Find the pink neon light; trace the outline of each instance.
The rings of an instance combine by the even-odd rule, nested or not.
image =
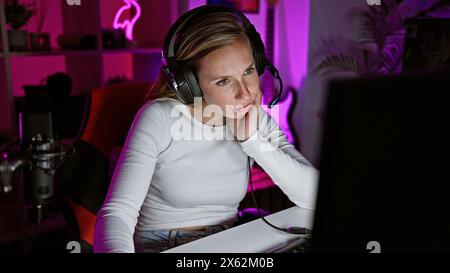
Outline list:
[[[132,40],[133,38],[133,29],[135,24],[141,15],[141,8],[139,4],[136,2],[139,0],[123,0],[126,4],[118,10],[115,16],[114,23],[113,21],[113,26],[116,30],[120,28],[125,30],[125,32],[127,39]],[[136,10],[136,12],[132,19],[130,20],[127,19],[122,22],[118,22],[123,13],[128,10],[132,9],[133,6]]]

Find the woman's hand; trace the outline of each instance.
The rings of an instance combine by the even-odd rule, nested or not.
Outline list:
[[[235,118],[233,119],[227,118],[227,124],[231,130],[231,131],[238,141],[242,142],[246,140],[250,137],[256,132],[258,128],[258,124],[260,107],[260,101],[257,100],[259,104],[255,105],[252,105],[248,111],[243,113],[235,113]]]

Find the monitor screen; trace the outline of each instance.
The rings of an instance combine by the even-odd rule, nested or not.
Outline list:
[[[368,79],[345,80],[335,81],[330,84],[320,164],[320,182],[315,215],[312,248],[312,252],[369,252],[374,250],[384,252],[404,252],[449,251],[450,237],[450,219],[447,215],[450,207],[450,175],[449,168],[450,136],[448,128],[450,117],[448,86],[450,86],[450,77],[444,74],[436,75],[431,74],[422,76],[402,76]]]

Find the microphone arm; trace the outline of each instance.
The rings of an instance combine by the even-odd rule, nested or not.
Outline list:
[[[283,91],[283,82],[279,74],[279,72],[275,67],[273,64],[268,61],[266,61],[265,65],[266,67],[274,78],[279,81],[279,88],[271,101],[268,106],[269,108],[270,109],[279,102],[280,99]]]

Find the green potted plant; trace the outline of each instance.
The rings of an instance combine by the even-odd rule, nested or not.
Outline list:
[[[349,41],[335,38],[324,41],[316,52],[316,56],[322,57],[322,60],[316,68],[315,72],[319,72],[325,75],[337,72],[352,72],[360,76],[370,76],[392,74],[399,73],[402,64],[403,44],[403,22],[402,17],[399,11],[399,1],[395,0],[384,0],[380,6],[370,6],[366,8],[356,8],[351,10],[348,15],[351,20],[355,19],[360,20],[360,38]]]
[[[11,51],[26,51],[28,48],[28,31],[20,29],[27,24],[29,20],[33,15],[33,10],[31,6],[27,4],[20,3],[19,0],[5,0],[5,12],[6,22],[11,29],[8,30],[8,38]]]
[[[419,16],[423,16],[437,10],[450,6],[450,0],[417,1],[393,0],[384,0],[380,6],[371,6],[364,8],[357,8],[350,11],[349,20],[359,19],[361,35],[359,40],[348,41],[336,39],[325,40],[315,53],[315,57],[319,57],[321,60],[314,72],[326,75],[338,72],[351,72],[359,76],[369,76],[397,74],[401,72],[403,61],[403,49],[405,30],[405,21],[409,18],[413,18]]]
[[[33,51],[50,51],[51,49],[50,38],[50,34],[47,32],[42,32],[43,27],[48,10],[51,4],[52,0],[32,0],[32,7],[36,24],[36,32],[30,33],[30,49]]]

